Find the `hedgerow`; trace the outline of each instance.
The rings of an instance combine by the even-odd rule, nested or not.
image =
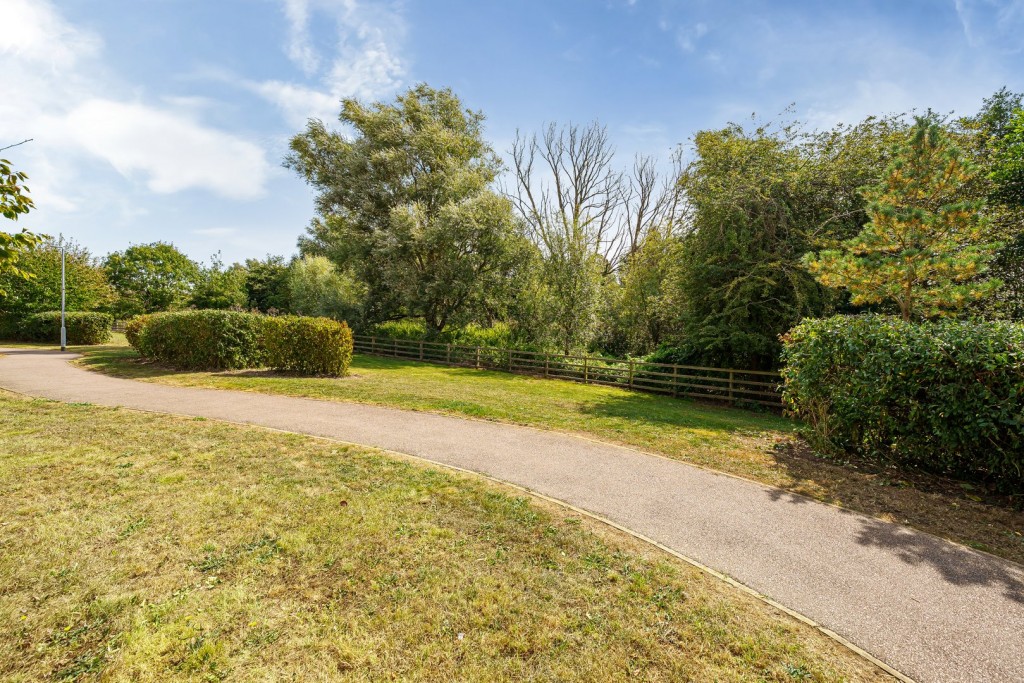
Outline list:
[[[65,313],[65,325],[67,333],[67,344],[72,345],[93,345],[105,343],[110,338],[113,319],[111,315],[103,313],[74,311]],[[58,310],[33,314],[20,319],[14,326],[17,338],[26,341],[52,343],[60,343],[61,314]]]
[[[342,376],[347,372],[352,356],[352,333],[346,324],[329,319],[294,316],[273,317],[253,313],[213,310],[195,310],[153,314],[134,318],[126,324],[125,334],[130,344],[143,356],[183,369],[213,370],[267,367],[305,375]]]
[[[143,355],[182,369],[211,370],[252,368],[264,366],[265,354],[261,341],[265,327],[265,317],[257,314],[233,311],[211,310],[190,310],[153,315],[143,322],[139,331],[133,332],[136,342],[133,346]]]
[[[904,322],[887,316],[869,315],[804,321],[784,336],[784,398],[791,410],[804,420],[813,446],[827,453],[853,452],[866,457],[967,480],[987,482],[1007,492],[1024,490],[1024,326],[1014,323],[947,320],[927,323]]]
[[[320,317],[281,316],[265,318],[263,343],[266,355],[266,365],[277,370],[315,376],[342,376],[346,374],[352,357],[353,343],[352,333],[346,323]]]

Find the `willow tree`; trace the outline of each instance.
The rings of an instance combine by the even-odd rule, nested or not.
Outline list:
[[[330,130],[321,120],[310,121],[304,133],[294,136],[286,165],[299,173],[316,191],[316,216],[300,246],[303,253],[331,258],[340,272],[353,273],[366,287],[364,318],[369,323],[406,316],[421,316],[434,334],[453,323],[467,322],[491,295],[507,286],[507,273],[514,264],[518,242],[517,228],[509,201],[490,189],[501,167],[500,160],[483,137],[483,114],[465,109],[455,93],[419,85],[398,96],[394,102],[365,104],[355,99],[344,99],[339,118],[351,134]]]
[[[918,118],[907,142],[896,153],[881,181],[862,190],[870,220],[859,234],[840,243],[837,248],[806,255],[804,262],[811,273],[825,286],[848,289],[853,305],[896,302],[905,321],[915,316],[937,316],[988,296],[1002,283],[995,279],[979,279],[1000,245],[986,241],[986,220],[982,212],[984,200],[963,199],[962,188],[972,182],[978,171],[947,133],[933,120]]]

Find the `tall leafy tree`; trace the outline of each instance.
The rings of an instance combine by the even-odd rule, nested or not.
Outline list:
[[[172,244],[161,242],[148,244],[134,245],[123,251],[109,254],[103,264],[108,280],[118,296],[113,308],[116,314],[126,316],[168,310],[184,304],[199,280],[200,267]]]
[[[483,114],[465,109],[455,93],[419,85],[400,95],[393,103],[364,104],[355,99],[344,99],[339,120],[355,132],[350,136],[329,130],[321,121],[310,121],[305,132],[294,137],[286,163],[316,189],[317,215],[300,247],[304,254],[324,255],[333,261],[341,272],[353,272],[367,287],[365,317],[369,323],[406,316],[422,316],[433,333],[472,317],[489,293],[501,287],[512,264],[517,234],[509,202],[490,190],[502,164],[483,138]]]
[[[247,298],[247,306],[262,312],[290,312],[288,284],[289,268],[283,257],[268,255],[264,260],[247,259],[245,263],[246,272],[245,287]]]
[[[236,263],[229,266],[225,266],[219,252],[211,257],[211,264],[207,267],[200,267],[195,287],[191,292],[188,301],[190,306],[200,309],[243,309],[247,307],[248,299],[246,284],[248,273],[244,265]]]
[[[288,275],[288,288],[290,296],[289,309],[296,314],[305,315],[330,317],[348,322],[351,326],[358,322],[366,287],[353,278],[349,273],[339,272],[331,261],[325,257],[307,255],[292,262]]]
[[[884,166],[884,142],[896,124],[890,119],[871,119],[852,127],[845,126],[821,133],[805,133],[798,125],[760,126],[750,131],[738,125],[695,135],[693,157],[679,180],[691,212],[683,224],[683,235],[675,248],[661,300],[682,359],[705,365],[766,368],[777,363],[780,347],[779,336],[804,317],[821,315],[841,304],[840,298],[820,285],[801,265],[801,258],[820,239],[854,234],[866,218],[856,188],[876,178]]]
[[[10,273],[0,276],[0,288],[6,290],[7,295],[0,299],[0,313],[17,318],[39,312],[59,310],[61,298],[61,270],[62,260],[60,247],[55,241],[47,241],[40,246],[21,255],[18,268],[32,276],[31,278],[18,277]],[[110,304],[113,298],[113,292],[102,269],[98,265],[87,249],[75,243],[65,244],[66,307],[72,311],[90,311],[104,308]]]
[[[804,263],[823,285],[849,289],[854,305],[894,301],[905,321],[915,316],[933,316],[964,307],[968,303],[988,296],[1001,284],[996,280],[978,280],[1000,245],[985,241],[987,224],[981,212],[984,200],[962,199],[962,188],[973,180],[978,171],[965,154],[933,119],[919,117],[907,143],[898,150],[882,181],[863,190],[870,221],[858,235],[842,242],[838,248],[807,255]]]
[[[34,206],[29,189],[25,184],[28,176],[23,172],[13,170],[10,160],[0,159],[0,215],[7,219],[14,221],[21,215],[27,214]],[[23,254],[38,245],[45,238],[25,230],[11,233],[0,230],[0,277],[10,276],[29,279],[32,275],[19,266],[19,260]],[[0,298],[6,293],[0,284]]]

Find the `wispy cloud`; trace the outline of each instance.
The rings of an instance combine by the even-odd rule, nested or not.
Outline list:
[[[954,0],[954,4],[966,38],[971,46],[977,48],[984,47],[1008,53],[1018,53],[1024,50],[1024,0]]]
[[[337,115],[340,100],[347,97],[377,99],[394,91],[403,84],[406,73],[406,64],[401,54],[401,44],[405,34],[405,25],[398,6],[390,3],[369,4],[355,0],[282,0],[282,9],[288,22],[288,28],[284,49],[287,56],[312,82],[291,82],[279,80],[242,80],[240,84],[278,107],[291,126],[302,125],[309,118],[332,118]],[[333,21],[337,34],[332,53],[324,56],[314,45],[310,29],[315,18]]]

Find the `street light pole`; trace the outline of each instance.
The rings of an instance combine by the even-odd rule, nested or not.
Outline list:
[[[66,249],[63,243],[63,239],[61,235],[61,319],[60,338],[61,352],[66,351],[66,344],[67,340],[66,329],[66,313],[65,309],[66,295],[65,265],[66,261]]]

